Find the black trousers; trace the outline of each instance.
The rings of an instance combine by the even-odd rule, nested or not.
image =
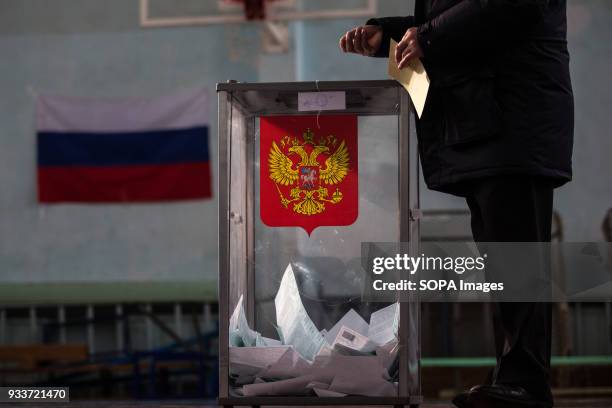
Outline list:
[[[553,201],[553,186],[549,179],[524,176],[497,176],[464,183],[459,186],[457,193],[466,198],[471,214],[471,225],[473,237],[476,242],[550,242],[551,232]],[[552,308],[550,303],[493,303],[493,320],[496,348],[497,365],[490,378],[490,383],[522,386],[535,397],[544,401],[553,401],[550,389],[550,373]]]

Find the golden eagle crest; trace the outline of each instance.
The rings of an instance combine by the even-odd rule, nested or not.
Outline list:
[[[302,142],[296,137],[284,136],[280,141],[280,146],[273,140],[268,157],[269,171],[269,177],[274,182],[280,197],[281,204],[286,208],[290,206],[295,213],[306,215],[314,215],[324,212],[326,203],[337,204],[342,200],[343,194],[337,186],[330,196],[327,186],[334,186],[340,183],[346,176],[349,170],[349,152],[344,140],[338,144],[338,139],[333,134],[316,140],[312,131],[308,129],[303,133]],[[289,197],[285,197],[278,186],[296,186],[290,189]]]

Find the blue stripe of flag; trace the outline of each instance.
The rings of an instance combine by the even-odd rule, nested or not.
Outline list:
[[[161,164],[209,161],[208,134],[208,127],[203,126],[185,129],[132,132],[107,133],[81,132],[50,132],[42,131],[38,132],[38,166],[54,166],[75,165],[89,166]]]

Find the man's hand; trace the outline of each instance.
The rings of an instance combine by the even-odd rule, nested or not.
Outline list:
[[[419,58],[423,56],[423,53],[418,42],[417,37],[417,28],[413,27],[406,31],[402,39],[398,44],[395,53],[395,59],[399,69],[402,69],[408,66],[409,61],[415,58]]]
[[[373,56],[380,48],[383,36],[381,27],[374,25],[363,26],[357,27],[349,31],[340,38],[339,45],[343,52],[347,52],[354,53],[366,56]]]

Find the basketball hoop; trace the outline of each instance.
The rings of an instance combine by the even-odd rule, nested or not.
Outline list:
[[[239,3],[243,4],[245,13],[247,20],[264,20],[266,17],[266,3],[274,1],[275,0],[229,0],[230,2]]]

